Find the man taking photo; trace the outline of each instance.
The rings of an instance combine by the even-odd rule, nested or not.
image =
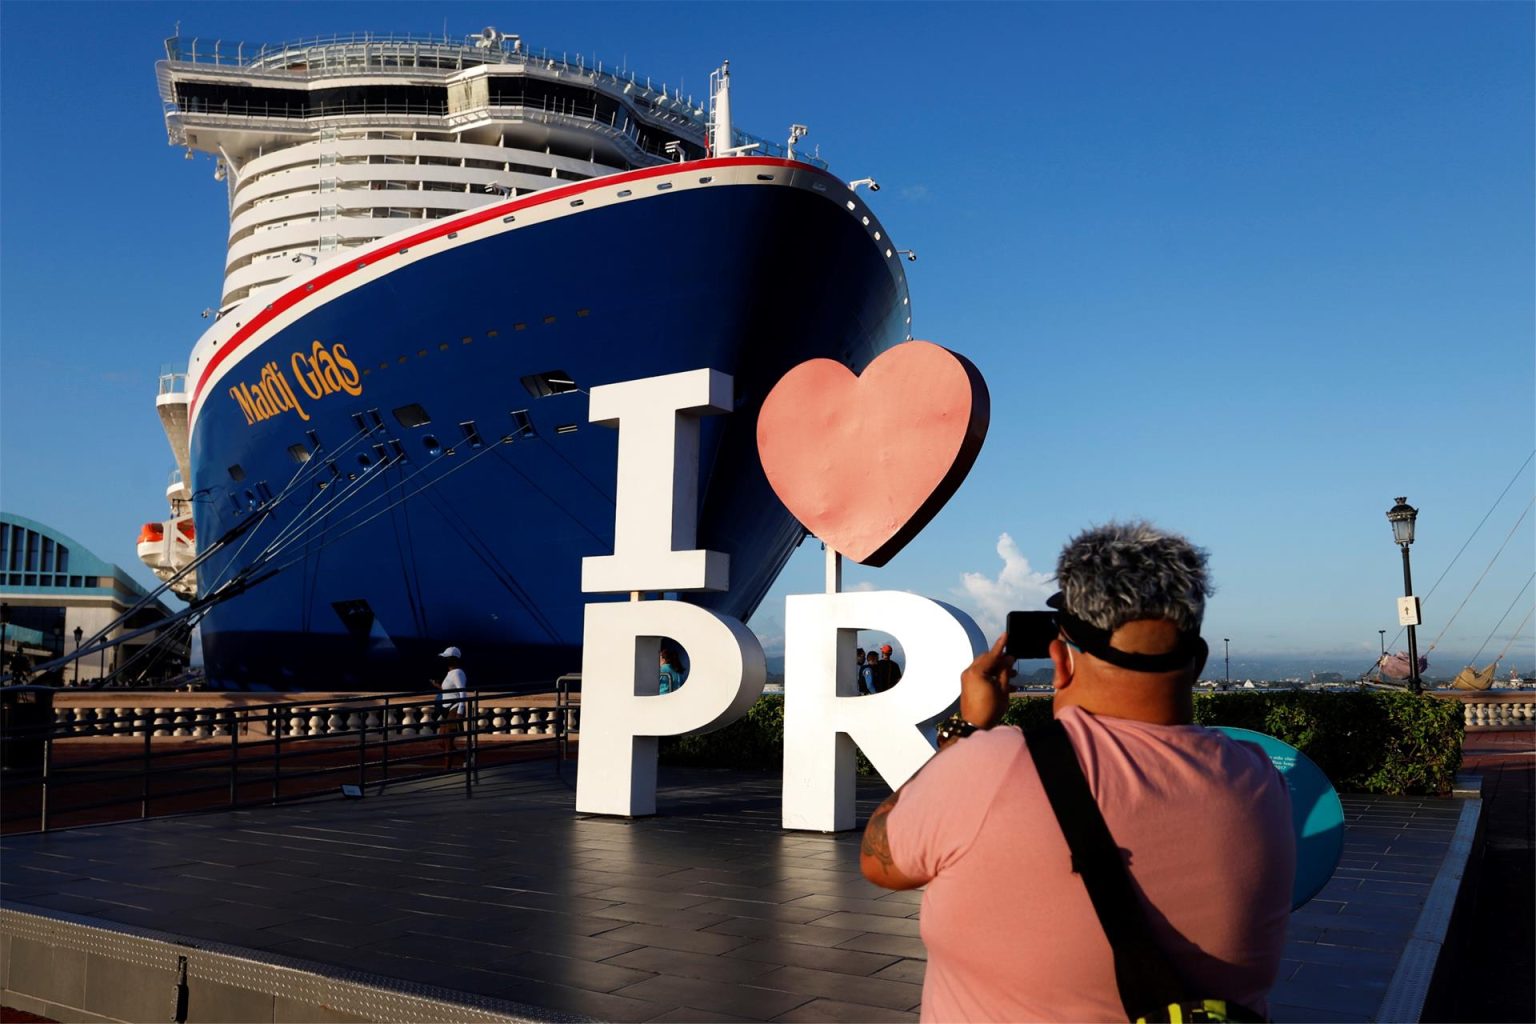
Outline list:
[[[1295,867],[1295,844],[1285,783],[1261,751],[1193,724],[1192,689],[1208,652],[1199,635],[1209,588],[1206,553],[1186,540],[1143,523],[1111,524],[1085,532],[1064,548],[1057,566],[1056,637],[1048,646],[1054,672],[1054,708],[1129,876],[1152,937],[1190,993],[1223,998],[1262,1013],[1279,968]],[[963,673],[958,735],[869,818],[860,865],[869,880],[894,890],[925,886],[920,927],[929,955],[922,1001],[923,1021],[1125,1021],[1111,948],[1045,792],[1022,732],[998,725],[1008,704],[1012,663],[1002,638]]]

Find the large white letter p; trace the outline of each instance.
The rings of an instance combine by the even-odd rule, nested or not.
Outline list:
[[[576,805],[578,812],[635,816],[655,813],[657,737],[711,732],[742,716],[761,695],[766,677],[765,656],[757,639],[741,622],[682,601],[590,603],[585,611],[581,740]],[[658,651],[661,636],[676,640],[689,654],[690,670],[685,684],[668,694],[658,694]]]

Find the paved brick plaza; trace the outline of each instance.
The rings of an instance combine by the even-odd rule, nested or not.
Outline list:
[[[786,834],[778,826],[778,777],[719,771],[664,769],[659,816],[635,821],[574,816],[571,764],[560,775],[546,762],[498,769],[467,802],[457,781],[413,782],[361,801],[326,800],[272,808],[140,822],[3,840],[5,906],[78,915],[311,962],[317,970],[352,970],[606,1020],[904,1020],[916,1017],[925,956],[918,934],[918,893],[885,893],[857,873],[857,835]],[[1367,1021],[1375,1019],[1461,814],[1461,800],[1346,798],[1346,853],[1337,876],[1317,899],[1294,915],[1274,1011],[1277,1020]],[[860,791],[865,815],[887,790],[871,782]]]

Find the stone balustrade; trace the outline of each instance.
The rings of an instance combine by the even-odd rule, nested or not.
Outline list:
[[[1436,694],[1447,699],[1459,700],[1463,705],[1463,719],[1466,729],[1516,729],[1536,727],[1536,692],[1514,692],[1494,693],[1479,691],[1464,693]]]
[[[70,737],[175,738],[202,740],[229,738],[232,724],[242,737],[315,738],[354,735],[365,726],[370,738],[405,739],[437,735],[444,716],[438,704],[418,698],[403,704],[393,702],[338,704],[319,701],[293,700],[280,706],[255,708],[220,700],[216,694],[145,694],[160,699],[137,703],[118,695],[94,704],[86,694],[70,694],[67,700],[56,700],[53,711],[56,735]],[[471,709],[472,726],[484,738],[556,735],[559,710],[549,698],[523,704],[518,698],[486,698]],[[570,732],[579,730],[579,705],[567,710]],[[172,702],[166,698],[187,698],[186,703]]]

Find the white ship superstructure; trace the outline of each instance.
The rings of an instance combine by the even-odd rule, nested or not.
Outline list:
[[[463,43],[398,36],[335,37],[269,48],[172,38],[157,71],[171,144],[216,157],[215,173],[228,187],[230,223],[221,311],[296,272],[296,263],[319,261],[389,234],[512,196],[672,160],[706,156],[708,112],[702,104],[664,84],[578,56],[528,51],[518,37],[489,29]],[[780,148],[753,139],[754,150],[765,154]],[[725,120],[727,137],[742,141]]]

